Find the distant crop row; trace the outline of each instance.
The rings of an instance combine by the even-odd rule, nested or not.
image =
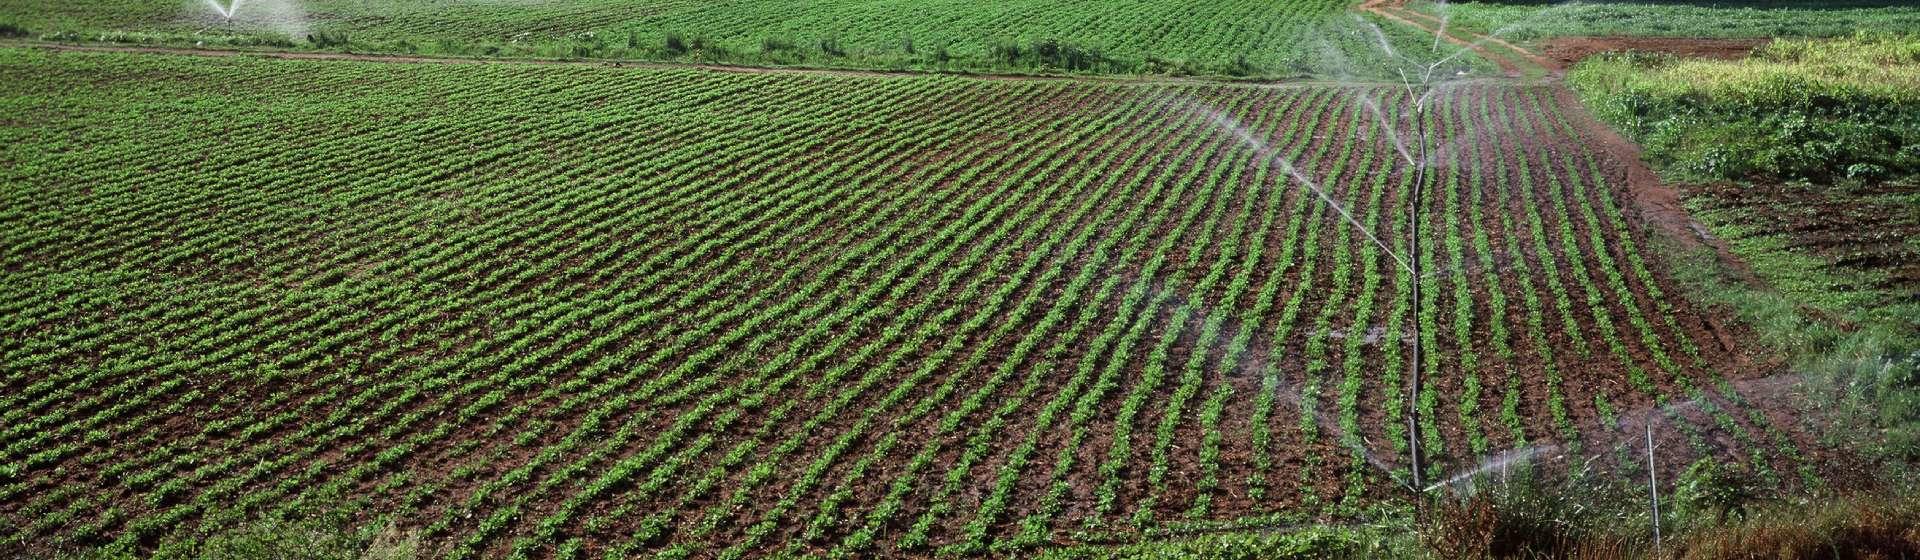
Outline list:
[[[1339,0],[1236,1],[1199,4],[1169,1],[1064,4],[1029,0],[983,3],[960,0],[916,0],[905,2],[650,2],[643,6],[604,0],[564,0],[535,3],[474,3],[251,0],[239,3],[230,20],[206,4],[151,0],[76,0],[58,3],[0,0],[0,32],[63,41],[296,48],[473,56],[671,60],[737,64],[991,72],[1046,72],[1260,76],[1353,75],[1378,71],[1383,55],[1373,36],[1345,16],[1350,3]],[[1421,37],[1389,25],[1387,35],[1413,56],[1434,56]],[[1479,60],[1470,54],[1455,60],[1467,68]]]
[[[1454,2],[1443,5],[1417,2],[1414,7],[1428,13],[1445,13],[1453,24],[1484,33],[1497,32],[1509,39],[1542,40],[1557,37],[1626,36],[1743,38],[1798,37],[1845,37],[1862,31],[1903,33],[1920,25],[1920,7],[1902,3],[1871,0],[1827,2],[1803,0],[1734,0],[1707,4],[1673,3],[1592,3],[1530,4],[1495,2]]]
[[[1704,349],[1713,317],[1681,299],[1624,215],[1615,180],[1544,89],[1484,86],[1453,91],[1430,116],[1443,135],[1420,251],[1443,272],[1426,278],[1420,317],[1406,301],[1413,278],[1270,159],[1290,160],[1396,251],[1405,251],[1407,170],[1362,96],[1401,106],[1393,88],[1110,85],[924,77],[875,78],[513,65],[447,67],[0,50],[10,142],[0,152],[20,188],[5,190],[0,317],[0,539],[35,552],[80,545],[144,550],[257,518],[338,509],[421,533],[448,557],[623,556],[660,552],[742,557],[773,553],[1008,553],[1053,543],[1358,514],[1408,476],[1404,357],[1414,320],[1429,343],[1426,390],[1412,403],[1431,481],[1506,450],[1549,442],[1632,466],[1638,459],[1608,450],[1622,419],[1666,418],[1698,453],[1736,456],[1771,474],[1798,465],[1800,451],[1775,418],[1739,402],[1737,361]]]

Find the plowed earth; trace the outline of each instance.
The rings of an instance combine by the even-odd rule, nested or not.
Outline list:
[[[263,515],[345,503],[366,521],[383,519],[455,557],[686,550],[716,556],[837,551],[906,556],[985,551],[1330,518],[1406,491],[1407,275],[1401,272],[1412,138],[1359,101],[1404,108],[1396,86],[1302,87],[1051,82],[520,65],[411,64],[0,50],[0,88],[20,116],[5,123],[4,260],[0,518],[11,553],[115,542],[139,550],[168,535],[195,535]],[[1428,483],[1487,470],[1491,458],[1522,456],[1551,468],[1635,468],[1640,425],[1656,423],[1667,470],[1706,455],[1744,462],[1782,484],[1798,484],[1812,445],[1764,356],[1748,356],[1742,329],[1686,300],[1649,243],[1623,163],[1569,113],[1557,88],[1484,83],[1449,89],[1438,97],[1422,251],[1436,273],[1425,279],[1426,392],[1419,413]]]
[[[1539,48],[1548,60],[1552,61],[1554,70],[1563,70],[1592,55],[1608,52],[1632,52],[1665,54],[1681,57],[1729,60],[1743,58],[1768,43],[1769,39],[1725,39],[1703,38],[1637,37],[1557,37],[1543,41]]]

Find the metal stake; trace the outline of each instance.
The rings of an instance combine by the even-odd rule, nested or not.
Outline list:
[[[1662,546],[1661,523],[1654,451],[1654,442],[1651,428],[1652,422],[1650,417],[1645,427],[1647,446],[1647,465],[1649,480],[1649,490],[1652,515],[1654,540],[1656,556],[1660,555]]]

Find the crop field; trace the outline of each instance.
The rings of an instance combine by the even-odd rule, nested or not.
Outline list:
[[[1405,200],[1414,179],[1386,127],[1408,106],[1398,86],[1133,83],[518,64],[409,64],[0,49],[0,267],[0,553],[104,545],[133,550],[266,515],[340,506],[417,533],[450,557],[633,555],[669,550],[725,558],[793,553],[956,554],[1358,517],[1405,491],[1414,428],[1428,484],[1475,471],[1487,458],[1525,454],[1552,468],[1645,468],[1619,445],[1658,421],[1666,470],[1706,455],[1744,462],[1774,484],[1814,483],[1810,445],[1787,407],[1755,405],[1743,391],[1771,368],[1742,348],[1743,329],[1686,300],[1628,206],[1622,166],[1596,150],[1555,89],[1502,82],[1444,88],[1428,121],[1439,134],[1419,253],[1440,272],[1422,278],[1423,314],[1410,317]],[[1405,373],[1413,321],[1426,340],[1424,390],[1409,405]],[[1351,212],[1357,228],[1308,188],[1316,185]]]
[[[1411,2],[1412,8],[1429,13],[1444,13],[1461,27],[1499,35],[1512,40],[1531,40],[1576,36],[1627,36],[1700,38],[1841,37],[1864,31],[1904,33],[1920,28],[1920,6],[1904,0],[1736,0],[1709,2],[1678,0],[1607,0],[1592,2],[1513,2],[1491,1],[1448,2],[1442,10],[1429,1]]]
[[[883,45],[892,50],[902,38],[916,38],[930,46],[941,42],[987,40],[1022,40],[1050,34],[1061,39],[1102,40],[1116,45],[1137,44],[1240,20],[1259,24],[1242,24],[1236,47],[1278,47],[1256,41],[1292,39],[1294,25],[1342,14],[1347,4],[1337,0],[1290,0],[1283,2],[1227,2],[1214,6],[1193,6],[1159,0],[1070,4],[1018,1],[985,6],[956,0],[917,0],[887,3],[845,0],[799,4],[766,0],[738,2],[699,2],[684,0],[655,0],[639,3],[604,0],[564,0],[552,2],[432,2],[420,0],[374,3],[345,0],[317,0],[298,3],[314,25],[387,39],[508,39],[521,34],[556,37],[589,32],[624,34],[629,30],[646,32],[653,39],[667,32],[721,40],[740,47],[758,47],[761,37],[806,41],[838,35],[849,46]],[[163,0],[82,0],[49,6],[44,3],[9,0],[0,7],[35,27],[69,27],[83,29],[162,27],[190,31],[223,21],[215,8],[182,9],[182,2]],[[241,1],[234,13],[243,26],[251,10],[271,11],[278,0]],[[1186,38],[1196,43],[1221,39],[1211,36]]]
[[[1371,37],[1353,33],[1344,0],[1235,1],[1198,4],[1163,0],[1064,3],[1027,0],[984,3],[964,0],[782,2],[767,0],[737,2],[568,0],[541,2],[463,2],[327,0],[77,0],[55,3],[32,0],[0,0],[0,22],[9,22],[33,34],[63,40],[105,40],[142,43],[315,45],[346,44],[361,51],[472,55],[673,60],[838,67],[1002,71],[1041,68],[1081,72],[1287,75],[1344,70],[1348,63],[1330,61],[1328,51],[1369,64]],[[1416,46],[1421,38],[1390,27],[1392,39]]]

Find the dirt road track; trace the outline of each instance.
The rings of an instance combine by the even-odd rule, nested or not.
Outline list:
[[[1441,37],[1448,42],[1471,50],[1494,63],[1510,76],[1523,76],[1528,68],[1551,68],[1549,61],[1525,49],[1497,37],[1473,34],[1471,40],[1460,38],[1454,34],[1461,31],[1449,29]],[[1438,34],[1440,22],[1425,14],[1403,8],[1406,0],[1366,0],[1359,9],[1393,21],[1419,29],[1425,33]],[[1488,45],[1496,45],[1509,49],[1511,53],[1502,53],[1499,49],[1489,48]]]

